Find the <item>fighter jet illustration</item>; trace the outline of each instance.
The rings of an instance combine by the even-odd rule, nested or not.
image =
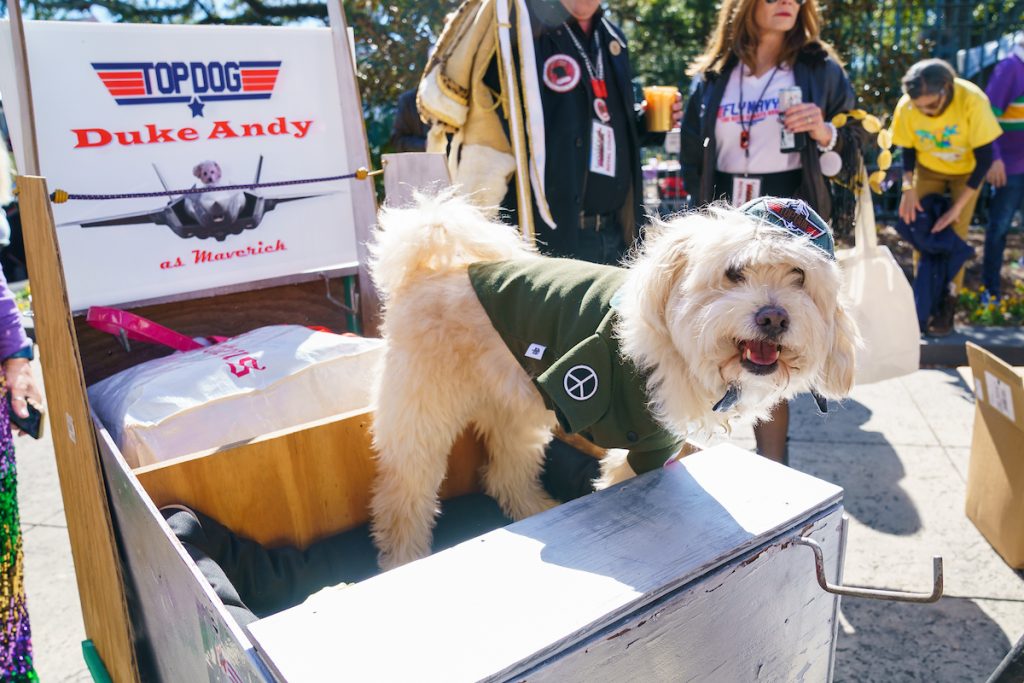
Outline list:
[[[172,195],[165,206],[160,209],[73,223],[85,228],[152,223],[169,227],[176,235],[184,239],[195,237],[200,239],[213,238],[221,242],[229,235],[236,235],[259,226],[265,214],[275,209],[279,204],[322,196],[328,193],[278,197],[263,197],[255,191],[234,190]],[[220,167],[214,162],[203,162],[195,167],[194,173],[208,187],[215,187],[220,178]],[[263,158],[261,154],[253,183],[258,184],[260,180]],[[163,188],[171,191],[155,164],[153,168]]]

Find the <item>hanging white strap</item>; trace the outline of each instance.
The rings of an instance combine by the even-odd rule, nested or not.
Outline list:
[[[517,25],[517,35],[521,66],[520,70],[525,122],[524,126],[528,133],[528,158],[530,166],[529,170],[534,199],[539,216],[552,228],[557,227],[549,208],[544,181],[546,174],[546,146],[541,93],[536,65],[533,33],[528,10],[525,0],[514,0]]]
[[[509,0],[495,0],[495,6],[499,46],[499,57],[502,61],[503,93],[507,99],[510,139],[513,155],[516,160],[516,181],[519,228],[524,237],[532,242],[534,237],[531,183],[527,154],[527,145],[518,75],[513,57]]]
[[[874,210],[866,170],[862,169],[856,191],[858,198],[855,223],[855,248],[865,255],[872,255],[877,249],[878,242]]]

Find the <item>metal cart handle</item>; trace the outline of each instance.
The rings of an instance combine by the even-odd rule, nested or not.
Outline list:
[[[824,591],[834,594],[856,597],[915,603],[931,603],[939,600],[943,592],[943,562],[940,556],[933,556],[933,588],[931,593],[924,593],[855,587],[832,584],[827,581],[825,573],[823,552],[819,544],[813,539],[806,537],[800,537],[795,542],[810,547],[815,557],[815,566],[817,582]]]

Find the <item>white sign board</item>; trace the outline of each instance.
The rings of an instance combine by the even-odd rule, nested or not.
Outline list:
[[[115,195],[264,183],[347,175],[344,125],[363,125],[362,121],[344,121],[335,72],[334,39],[328,28],[225,27],[26,22],[25,31],[41,172],[51,188],[78,194]],[[71,201],[53,206],[72,309],[142,300],[327,269],[353,267],[357,263],[351,192],[353,179],[181,195]],[[0,21],[0,88],[8,113],[17,112],[10,25]],[[17,157],[23,125],[12,117],[10,127]]]

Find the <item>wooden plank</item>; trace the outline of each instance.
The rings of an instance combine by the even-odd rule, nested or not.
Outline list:
[[[836,505],[808,528],[802,527],[736,559],[712,573],[594,635],[570,651],[518,676],[532,683],[578,681],[666,681],[828,681],[831,677],[831,654],[835,646],[835,607],[839,599],[823,591],[815,582],[813,556],[809,548],[792,543],[797,536],[809,535],[820,543],[827,559],[826,574],[834,582],[840,553],[841,508]]]
[[[444,154],[409,152],[382,155],[382,164],[384,172],[385,195],[389,207],[408,207],[412,205],[415,191],[434,192],[450,187],[451,182]]]
[[[31,273],[36,336],[39,345],[57,465],[86,633],[94,643],[113,680],[120,682],[139,679],[130,621],[125,600],[124,584],[92,422],[88,411],[86,389],[78,345],[71,316],[58,243],[45,181],[39,177],[21,176],[17,179],[28,267]]]
[[[290,274],[282,276],[223,285],[207,289],[190,291],[144,299],[127,301],[115,304],[119,307],[127,310],[198,299],[218,297],[243,292],[249,292],[305,283],[313,281],[322,282],[325,276],[331,279],[354,276],[358,273],[358,264],[354,262],[351,264],[314,272]],[[73,312],[76,316],[87,313],[87,309],[81,309]]]
[[[374,182],[372,178],[365,181],[355,181],[351,191],[358,260],[360,265],[358,278],[360,319],[363,334],[367,336],[378,336],[380,320],[380,300],[368,271],[369,255],[368,246],[372,240],[372,229],[376,222],[377,204]],[[341,95],[341,103],[344,121],[362,121],[364,116],[353,56],[353,52],[342,0],[327,0],[329,22],[334,40],[335,70],[338,79],[337,86]],[[368,139],[364,125],[344,127],[348,168],[355,169],[361,167],[371,169],[371,160]]]
[[[19,0],[9,0],[8,4],[17,86],[18,119],[20,126],[20,143],[23,154],[23,168],[18,170],[27,175],[39,174],[39,162],[33,102],[32,98],[30,74],[27,62],[27,50]],[[6,115],[10,117],[14,113],[7,110]]]
[[[134,309],[133,312],[188,336],[234,336],[265,325],[286,324],[321,326],[339,332],[347,330],[345,311],[327,299],[327,285],[323,280],[286,285],[269,289],[242,292],[195,300],[161,304]],[[123,349],[118,338],[90,327],[82,315],[75,318],[75,330],[79,341],[87,385],[91,385],[115,373],[143,362],[171,354],[172,350],[163,346],[133,342],[129,353]],[[344,288],[340,277],[330,281],[332,295],[340,298]]]
[[[446,681],[501,680],[525,671],[787,530],[797,527],[840,502],[841,488],[725,444],[682,459],[670,466],[574,501],[334,593],[312,608],[296,607],[252,624],[250,635],[276,674],[290,683],[322,680],[325,671],[337,680]]]
[[[158,508],[175,502],[201,511],[242,535],[271,547],[292,545],[304,548],[314,541],[366,523],[371,487],[375,469],[370,433],[371,413],[361,412],[347,416],[323,420],[206,453],[191,455],[135,470],[135,474]],[[455,447],[449,465],[449,475],[442,490],[443,499],[480,490],[477,473],[483,462],[483,446],[473,433],[467,432]]]

